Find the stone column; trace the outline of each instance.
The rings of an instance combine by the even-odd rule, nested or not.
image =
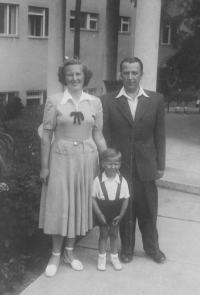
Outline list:
[[[144,75],[141,83],[144,88],[155,91],[156,90],[157,76],[158,59],[159,41],[160,23],[161,5],[161,0],[137,0],[136,16],[135,39],[134,44],[133,55],[141,59],[144,65]]]

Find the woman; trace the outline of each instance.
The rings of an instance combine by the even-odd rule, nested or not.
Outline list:
[[[40,175],[43,182],[41,201],[39,227],[44,229],[44,233],[52,235],[53,248],[52,255],[46,270],[46,274],[49,278],[55,275],[60,261],[61,249],[65,237],[65,247],[63,255],[63,261],[70,264],[74,270],[82,270],[83,266],[81,262],[75,258],[73,251],[77,235],[84,235],[93,227],[92,208],[92,188],[93,180],[96,176],[98,172],[98,150],[100,154],[107,148],[102,132],[102,108],[100,99],[83,92],[83,88],[89,82],[91,75],[90,71],[78,60],[68,60],[59,71],[59,81],[68,87],[64,93],[54,95],[48,98],[45,107],[43,122],[43,134],[41,148],[41,157],[42,167]],[[55,138],[51,145],[53,133]]]

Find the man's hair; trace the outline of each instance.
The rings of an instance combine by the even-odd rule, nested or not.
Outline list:
[[[122,72],[124,62],[125,63],[131,63],[129,64],[133,63],[137,63],[135,62],[139,63],[140,67],[141,73],[143,72],[143,64],[141,60],[139,58],[135,57],[128,57],[123,60],[122,61],[120,64],[120,72]]]
[[[118,158],[119,161],[121,161],[121,156],[122,156],[120,151],[117,150],[112,148],[109,148],[107,149],[103,152],[101,157],[102,161],[105,161],[109,158]]]
[[[89,83],[90,80],[92,76],[92,73],[80,60],[76,59],[70,59],[72,60],[67,60],[62,67],[59,67],[58,76],[58,78],[59,82],[65,86],[67,86],[66,82],[65,73],[65,69],[67,66],[74,65],[81,65],[83,70],[84,78],[83,88],[84,87],[86,87]]]

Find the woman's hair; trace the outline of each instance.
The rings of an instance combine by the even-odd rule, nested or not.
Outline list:
[[[82,67],[83,72],[84,76],[84,80],[83,87],[86,87],[89,83],[92,76],[92,72],[84,65],[83,65],[81,61],[77,59],[70,59],[72,60],[67,60],[62,67],[59,67],[58,74],[58,78],[59,82],[65,86],[67,86],[66,81],[65,72],[65,68],[70,65],[81,65]]]
[[[104,151],[101,156],[102,161],[105,161],[109,158],[118,158],[119,161],[121,161],[121,156],[122,156],[120,151],[117,150],[112,148],[109,148],[105,150]]]

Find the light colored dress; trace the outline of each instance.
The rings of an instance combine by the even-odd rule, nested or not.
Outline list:
[[[83,92],[78,107],[74,102],[67,89],[64,94],[57,94],[48,98],[45,107],[43,122],[43,128],[53,130],[55,138],[51,146],[49,165],[50,173],[47,185],[43,185],[42,189],[40,210],[39,227],[44,229],[45,234],[58,234],[69,238],[73,238],[77,235],[85,235],[87,231],[93,228],[92,203],[92,193],[93,181],[99,171],[97,147],[92,137],[93,130],[102,130],[103,120],[102,107],[100,99]],[[78,120],[72,112],[82,112],[83,117]]]

